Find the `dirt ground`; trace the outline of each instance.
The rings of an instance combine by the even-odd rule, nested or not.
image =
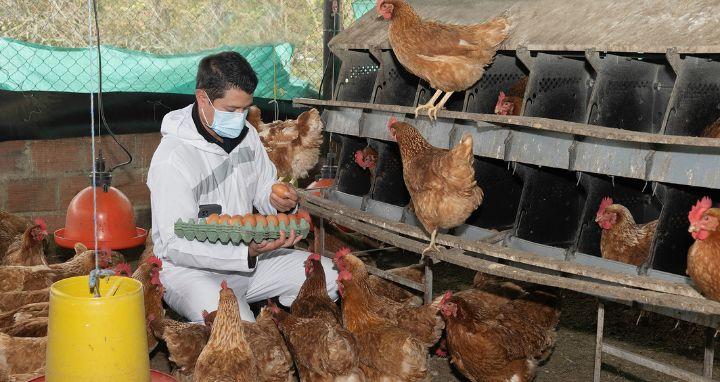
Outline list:
[[[607,342],[633,352],[701,375],[704,350],[704,328],[683,322],[676,328],[676,320],[648,312],[636,326],[639,310],[618,304],[606,303],[605,320],[605,338]],[[564,290],[562,312],[555,350],[548,362],[538,369],[536,382],[566,381],[592,381],[595,348],[596,298]],[[678,380],[611,356],[604,355],[602,369],[602,381],[625,382],[666,382]],[[435,293],[438,294],[446,290],[461,290],[469,287],[474,272],[442,262],[434,267]],[[452,368],[447,359],[433,357],[431,361],[432,381],[467,381]],[[417,257],[404,255],[384,255],[374,259],[377,266],[383,269],[406,265],[417,261]],[[170,371],[166,350],[161,346],[151,354],[151,367],[161,371]],[[129,261],[136,260],[142,248],[131,251],[123,251]],[[716,357],[715,375],[720,375]],[[71,256],[70,252],[62,252],[59,257]]]

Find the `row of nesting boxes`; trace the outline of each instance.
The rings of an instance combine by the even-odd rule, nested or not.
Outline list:
[[[476,179],[487,195],[482,205],[454,235],[477,239],[491,236],[495,231],[510,230],[503,244],[552,257],[595,265],[626,273],[644,272],[663,279],[685,282],[686,254],[692,240],[687,231],[687,212],[700,197],[707,195],[720,202],[720,147],[639,143],[458,119],[441,118],[434,122],[404,114],[378,110],[366,104],[412,106],[424,103],[432,93],[425,83],[403,70],[389,50],[338,50],[342,63],[333,99],[359,104],[325,108],[324,117],[327,128],[341,145],[335,200],[379,215],[413,224],[417,223],[405,206],[410,200],[402,179],[402,169],[397,145],[387,136],[386,125],[390,115],[414,124],[435,147],[452,147],[465,132],[475,135]],[[709,57],[691,56],[682,57],[676,54],[628,55],[603,54],[593,51],[582,53],[532,53],[522,50],[500,52],[481,80],[464,93],[456,93],[445,106],[451,111],[492,114],[500,91],[508,92],[519,79],[528,76],[521,115],[662,135],[697,136],[707,126],[720,117],[720,62]],[[600,229],[593,221],[601,199],[607,195],[629,208],[638,223],[660,219],[648,270],[600,260]],[[379,154],[375,178],[354,163],[354,152],[370,144]]]

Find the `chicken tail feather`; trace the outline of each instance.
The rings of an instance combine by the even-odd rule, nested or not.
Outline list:
[[[505,40],[509,34],[510,24],[507,18],[500,16],[502,17],[497,17],[483,24],[477,25],[475,28],[476,35],[488,44],[492,46],[497,46]]]

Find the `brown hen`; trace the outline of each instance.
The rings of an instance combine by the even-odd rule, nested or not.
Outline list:
[[[354,155],[354,159],[356,164],[361,168],[370,171],[371,177],[375,177],[375,171],[377,164],[378,155],[377,151],[368,145],[364,149],[356,151]]]
[[[260,381],[273,382],[280,382],[295,381],[293,360],[284,340],[275,323],[270,312],[267,308],[262,308],[260,313],[256,318],[256,322],[241,321],[245,335],[254,356]],[[203,310],[203,315],[206,325],[212,327],[217,311],[209,313]]]
[[[255,360],[241,324],[240,314],[237,299],[232,289],[228,288],[226,281],[222,281],[217,315],[213,324],[209,340],[198,357],[194,374],[194,382],[235,382],[256,381],[258,377]]]
[[[56,281],[61,279],[89,274],[96,267],[95,250],[89,250],[79,242],[75,247],[76,254],[69,260],[62,263],[50,264],[49,268],[58,273]],[[98,250],[98,264],[101,269],[111,268],[116,265],[125,262],[123,255],[118,252],[107,250]]]
[[[38,317],[48,317],[49,307],[49,302],[40,302],[38,303],[32,303],[7,311],[0,313],[0,331],[5,331],[1,328],[6,328],[26,319]]]
[[[658,224],[658,219],[644,224],[636,224],[632,215],[627,208],[619,204],[614,204],[611,198],[607,197],[602,200],[595,220],[602,229],[601,242],[601,254],[603,258],[617,261],[638,266],[645,263],[649,259],[651,246]]]
[[[471,381],[484,382],[503,382],[508,381],[527,382],[533,379],[538,361],[546,359],[555,341],[554,326],[558,321],[546,320],[555,323],[550,327],[545,327],[539,313],[547,309],[551,311],[550,316],[557,317],[552,307],[538,308],[536,298],[527,296],[515,300],[478,290],[468,290],[453,295],[448,291],[440,302],[442,313],[447,323],[446,332],[447,344],[452,361],[456,368]]]
[[[368,274],[364,263],[356,257],[349,254],[349,249],[342,249],[336,253],[335,260],[339,270],[345,270],[344,277],[351,276],[355,284],[362,286],[358,291],[365,291],[365,298],[370,301],[373,311],[381,317],[392,322],[411,333],[414,337],[421,341],[428,348],[434,345],[441,336],[444,323],[439,314],[439,307],[435,304],[416,306],[405,305],[373,293],[368,284]]]
[[[320,255],[316,253],[311,253],[305,263],[305,270],[306,278],[299,292],[297,297],[291,306],[291,311],[294,316],[301,318],[318,318],[329,322],[336,323],[340,323],[340,313],[336,304],[332,301],[328,295],[324,268],[320,260]]]
[[[310,170],[317,164],[323,139],[322,133],[323,125],[318,110],[313,108],[299,115],[296,120],[277,121],[267,124],[254,125],[259,134],[261,140],[270,159],[276,167],[278,175],[281,179],[289,179],[290,183],[296,183],[296,180],[307,177]]]
[[[364,374],[359,370],[357,349],[354,337],[336,321],[327,317],[305,318],[296,316],[278,308],[273,301],[269,299],[268,306],[278,327],[287,342],[302,381],[312,382],[353,381],[364,381]]]
[[[4,362],[0,362],[0,370],[9,377],[9,381],[25,381],[38,376],[44,374],[47,337],[33,338],[12,337],[6,334],[0,333],[0,355]]]
[[[717,260],[720,256],[720,209],[712,207],[712,200],[708,197],[704,197],[693,207],[688,216],[690,222],[689,231],[695,240],[694,244],[689,249],[687,260],[687,273],[697,286],[700,292],[708,298],[720,302],[720,261]]]
[[[464,223],[483,201],[483,192],[475,180],[473,145],[472,136],[466,134],[452,150],[441,149],[431,146],[417,130],[409,124],[397,121],[393,116],[388,125],[391,133],[399,145],[402,160],[404,181],[410,195],[415,214],[427,232],[431,233],[430,245],[423,253],[429,250],[438,250],[434,243],[438,228],[452,228]]]
[[[147,257],[145,261],[139,264],[137,269],[132,273],[132,278],[138,281],[142,284],[146,319],[149,324],[151,317],[161,319],[165,317],[165,311],[162,304],[164,289],[160,280],[160,272],[162,269],[162,261],[154,255]],[[150,351],[157,345],[157,341],[148,325],[147,333],[148,347]]]
[[[509,90],[507,95],[501,91],[498,97],[494,112],[499,115],[520,115],[526,87],[528,82],[528,76],[523,76],[522,78],[513,84]]]
[[[475,84],[485,72],[485,67],[492,62],[499,45],[508,35],[509,24],[507,18],[499,17],[482,24],[468,25],[452,25],[423,20],[415,12],[404,0],[377,0],[377,12],[390,22],[388,33],[389,42],[399,62],[411,73],[427,81],[436,92],[427,104],[416,107],[416,116],[421,109],[428,109],[429,116],[432,120],[454,92],[463,91]],[[437,105],[434,104],[442,92],[446,93]]]
[[[24,291],[0,292],[0,312],[8,312],[24,306],[28,304],[45,302],[49,302],[49,286],[48,288]]]
[[[0,265],[18,265],[23,266],[48,265],[44,250],[44,241],[48,234],[45,222],[41,219],[35,219],[35,224],[25,230],[23,234],[17,236],[15,241],[10,244],[5,252]]]
[[[4,256],[10,244],[13,243],[18,235],[22,235],[26,230],[28,228],[34,225],[32,220],[25,217],[12,214],[3,210],[0,210],[0,257]]]
[[[169,352],[169,359],[175,366],[173,373],[178,379],[189,380],[192,378],[197,360],[204,347],[208,341],[210,336],[210,328],[206,325],[194,323],[179,322],[174,320],[165,318],[157,319],[150,317],[150,326],[153,333],[158,339],[162,339],[166,344]]]
[[[701,135],[701,137],[712,138],[720,138],[720,118],[718,118],[718,119],[704,129]]]
[[[38,290],[47,288],[54,282],[65,278],[87,274],[93,269],[95,264],[93,251],[88,251],[84,245],[79,243],[75,245],[76,255],[68,262],[59,264],[28,266],[0,266],[0,292],[14,292]],[[110,263],[111,256],[105,252],[101,252],[100,258],[101,260],[100,265],[104,266]]]
[[[396,381],[419,381],[427,379],[427,358],[428,346],[405,327],[410,322],[402,322],[406,325],[401,325],[397,318],[388,318],[385,312],[378,312],[379,304],[392,303],[392,301],[376,296],[370,291],[367,282],[367,275],[362,262],[354,256],[347,254],[347,250],[342,250],[336,253],[335,262],[339,269],[338,286],[342,301],[343,322],[345,327],[355,336],[361,369],[369,381],[391,380]],[[426,322],[421,315],[415,315],[417,325]]]

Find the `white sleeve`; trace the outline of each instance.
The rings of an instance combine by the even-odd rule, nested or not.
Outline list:
[[[270,204],[270,197],[272,185],[276,183],[277,179],[277,171],[275,166],[269,158],[262,144],[258,138],[255,146],[255,150],[260,152],[257,156],[257,164],[256,168],[259,173],[259,175],[253,204],[258,211],[265,215],[270,215],[277,214],[277,210]]]
[[[174,223],[179,219],[196,218],[199,208],[198,203],[190,186],[187,181],[170,162],[150,165],[147,183],[151,193],[151,208],[153,227],[159,234],[161,243],[160,247],[171,262],[179,266],[226,271],[251,271],[248,261],[248,247],[243,244],[237,245],[193,241],[177,237],[174,232]]]

